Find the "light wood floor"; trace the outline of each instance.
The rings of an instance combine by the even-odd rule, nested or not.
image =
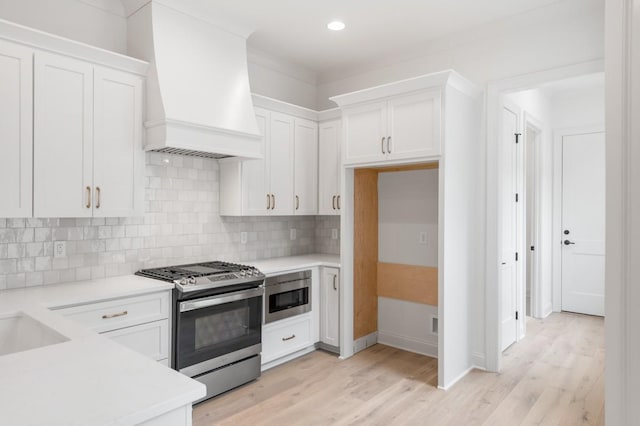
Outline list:
[[[381,345],[376,345],[341,362],[334,355],[318,351],[265,372],[259,380],[194,407],[194,426],[219,424],[238,425],[322,425],[326,424],[407,425],[604,425],[604,323],[602,318],[563,313],[552,315],[544,320],[528,320],[527,338],[505,351],[503,372],[499,374],[473,371],[447,392],[437,389],[437,360]]]

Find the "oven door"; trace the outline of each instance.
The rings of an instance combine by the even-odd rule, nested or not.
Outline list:
[[[175,352],[176,356],[175,369],[191,377],[261,353],[262,306],[264,289],[260,287],[241,291],[179,302],[177,319]]]
[[[301,280],[291,281],[266,286],[265,295],[266,305],[265,314],[265,324],[282,319],[308,312],[311,310],[311,279],[303,279]]]

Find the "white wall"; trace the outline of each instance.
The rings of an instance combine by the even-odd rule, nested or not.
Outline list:
[[[438,169],[425,170],[379,173],[378,180],[379,215],[378,236],[378,261],[432,267],[438,267]],[[431,332],[431,317],[437,317],[438,307],[401,300],[378,297],[378,342],[387,345],[431,356],[437,357],[438,336]],[[427,244],[421,244],[419,237],[421,232],[427,232]]]
[[[605,105],[604,80],[600,84],[576,90],[559,91],[552,94],[550,98],[552,125],[554,129],[558,129],[604,125],[605,115]]]
[[[121,1],[112,0],[0,0],[0,18],[84,43],[120,53],[126,53],[126,21]]]
[[[438,169],[380,173],[378,179],[379,215],[379,261],[384,262],[423,266],[438,267]],[[427,232],[427,244],[421,244],[419,238],[421,232]]]
[[[250,49],[248,53],[248,68],[251,92],[315,110],[316,106],[316,74],[302,67],[269,56],[263,53]]]
[[[500,21],[489,23],[460,34],[435,41],[425,46],[419,54],[400,62],[388,63],[383,57],[365,69],[344,70],[328,74],[319,75],[318,97],[317,104],[319,110],[335,106],[328,97],[415,76],[447,69],[454,69],[481,86],[485,86],[488,82],[510,77],[603,58],[603,8],[604,0],[566,0]]]

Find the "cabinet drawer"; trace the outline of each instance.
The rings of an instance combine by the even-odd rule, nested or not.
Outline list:
[[[123,328],[169,318],[169,292],[156,293],[78,306],[58,310],[64,316],[85,326],[97,332],[102,333]]]
[[[123,345],[155,360],[162,360],[168,358],[169,331],[168,319],[163,320],[103,333],[103,335]]]
[[[312,339],[312,319],[310,315],[305,315],[301,318],[297,318],[293,320],[283,320],[283,324],[275,323],[273,326],[263,329],[263,341],[262,362],[263,364],[290,354],[307,347],[313,344]]]

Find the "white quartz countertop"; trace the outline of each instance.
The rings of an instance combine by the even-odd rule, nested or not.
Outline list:
[[[266,275],[276,274],[278,273],[307,268],[321,266],[340,268],[340,255],[316,254],[308,254],[310,255],[305,255],[267,259],[263,260],[246,262],[257,268]]]
[[[86,282],[0,291],[0,318],[22,312],[48,326],[69,340],[65,342],[16,353],[0,356],[0,425],[131,425],[140,423],[188,404],[206,395],[204,385],[79,325],[48,309],[172,289],[172,284],[135,276],[125,276]]]

